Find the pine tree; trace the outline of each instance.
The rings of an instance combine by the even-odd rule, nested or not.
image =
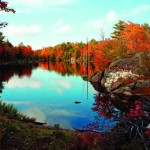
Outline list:
[[[148,23],[145,23],[141,25],[142,28],[147,31],[150,32],[150,27]]]
[[[4,37],[2,32],[0,32],[0,46],[4,44],[4,38],[6,37]]]
[[[112,34],[111,37],[115,39],[120,39],[121,34],[125,27],[124,21],[118,20],[120,21],[116,24],[115,24],[113,28],[115,29],[113,33],[110,34]]]

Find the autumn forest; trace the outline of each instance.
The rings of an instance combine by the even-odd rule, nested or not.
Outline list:
[[[101,30],[99,36],[99,40],[94,39],[90,40],[87,37],[86,42],[63,42],[53,46],[46,46],[40,49],[34,49],[31,44],[26,46],[21,40],[18,45],[14,45],[7,37],[4,32],[0,31],[0,149],[51,149],[64,149],[68,150],[72,149],[103,150],[132,150],[136,149],[143,150],[148,150],[150,146],[150,69],[150,25],[147,23],[140,24],[137,22],[119,20],[112,26],[113,32],[106,39],[105,31]],[[15,14],[15,10],[8,7],[8,3],[0,0],[0,12],[11,13]],[[4,28],[10,24],[0,21],[0,29]],[[20,109],[25,114],[19,113]]]
[[[113,61],[118,59],[127,57],[137,52],[148,51],[150,48],[150,27],[147,23],[143,24],[142,25],[130,22],[119,21],[119,22],[114,25],[114,31],[111,35],[111,38],[105,39],[103,32],[101,36],[103,40],[97,41],[93,39],[91,41],[87,41],[87,43],[79,42],[81,43],[70,43],[72,42],[62,43],[57,45],[53,47],[49,46],[50,47],[45,47],[39,50],[33,50],[31,46],[30,45],[24,46],[22,42],[17,46],[13,46],[10,41],[5,39],[4,33],[0,33],[0,57],[1,63],[8,62],[12,62],[26,60],[24,61],[39,60],[46,60],[48,59],[52,61],[86,61],[88,56],[88,61],[90,62],[94,62],[95,64],[99,64],[99,66],[107,66],[107,64]]]

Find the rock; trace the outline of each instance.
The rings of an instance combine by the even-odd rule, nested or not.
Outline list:
[[[135,88],[141,88],[146,87],[150,87],[150,80],[145,80],[147,81],[143,80],[138,80],[135,85]]]
[[[106,89],[107,88],[102,87],[100,83],[95,82],[91,82],[92,85],[96,91],[104,93],[107,92]]]
[[[78,101],[73,102],[76,104],[80,104],[82,102]]]
[[[105,81],[104,77],[103,76],[100,83],[102,87],[104,87]]]
[[[143,91],[147,91],[147,94],[150,90],[150,61],[149,63],[150,57],[150,52],[139,52],[141,53],[137,53],[129,58],[120,59],[115,61],[111,63],[109,67],[104,71],[99,72],[91,76],[91,84],[96,83],[100,84],[100,88],[97,85],[95,86],[97,90],[103,88],[104,89],[108,91],[106,92],[121,93],[122,93],[126,95],[131,95],[136,93],[138,94],[142,94]]]
[[[126,95],[130,96],[133,95],[132,93],[128,91],[124,91],[123,94]]]
[[[82,78],[84,81],[91,81],[91,78],[88,76],[87,75],[83,75]]]
[[[121,82],[116,82],[112,85],[111,90],[112,91],[113,91],[120,87],[122,84]]]
[[[135,85],[132,91],[135,93],[133,94],[141,95],[146,94],[150,95],[150,79],[148,80],[140,80],[136,81]]]
[[[145,88],[150,88],[150,78],[147,77],[150,77],[150,65],[149,61],[150,57],[150,52],[140,52],[142,53],[137,53],[131,57],[122,59],[112,62],[107,70],[106,69],[104,75],[105,81],[101,82],[107,89],[107,91],[111,91],[115,93],[122,93],[128,95],[132,95],[133,91],[135,94],[135,91],[141,89],[141,91]],[[143,78],[142,80],[140,79]]]
[[[129,58],[120,59],[111,63],[108,69],[108,70],[105,71],[105,76],[107,76],[107,74],[111,72],[126,71],[130,71],[134,74],[142,75],[146,76],[150,76],[150,61],[149,63],[150,57],[150,52],[140,52],[142,53],[137,53],[131,57]]]
[[[123,90],[127,91],[131,91],[131,88],[127,86],[123,88],[125,89]]]
[[[104,73],[105,72],[101,71],[99,72],[93,76],[92,75],[91,81],[94,82],[99,82],[100,83],[102,78],[104,74]]]
[[[128,86],[130,89],[134,89],[136,84],[136,82],[133,82],[128,85]]]

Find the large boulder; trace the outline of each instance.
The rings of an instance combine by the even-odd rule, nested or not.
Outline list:
[[[108,92],[118,93],[122,93],[128,95],[129,95],[143,94],[143,92],[146,92],[146,94],[150,94],[150,50],[149,52],[145,52],[137,53],[131,57],[122,59],[112,62],[108,68],[109,69],[106,69],[103,76],[101,72],[96,74],[94,78],[93,76],[92,82],[96,82],[100,83],[102,87],[106,88]]]
[[[145,52],[137,53],[131,57],[129,58],[120,59],[116,61],[112,62],[107,70],[105,70],[105,75],[108,76],[106,75],[110,72],[130,71],[134,74],[147,76],[150,76],[150,50],[149,52]]]

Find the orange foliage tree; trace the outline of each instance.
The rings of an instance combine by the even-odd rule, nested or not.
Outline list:
[[[99,42],[97,43],[93,52],[93,56],[94,62],[101,68],[99,69],[104,69],[108,64],[111,60],[110,58],[112,57],[112,53],[116,53],[113,51],[115,44],[114,45],[113,40],[104,40],[106,41]]]
[[[44,48],[41,52],[41,53],[42,58],[48,58],[50,56],[50,52],[48,48]]]
[[[124,44],[127,48],[129,50],[134,52],[138,52],[143,51],[150,50],[150,31],[145,29],[141,26],[139,24],[135,24],[131,22],[127,23],[125,23],[125,27],[121,35],[121,38]]]

